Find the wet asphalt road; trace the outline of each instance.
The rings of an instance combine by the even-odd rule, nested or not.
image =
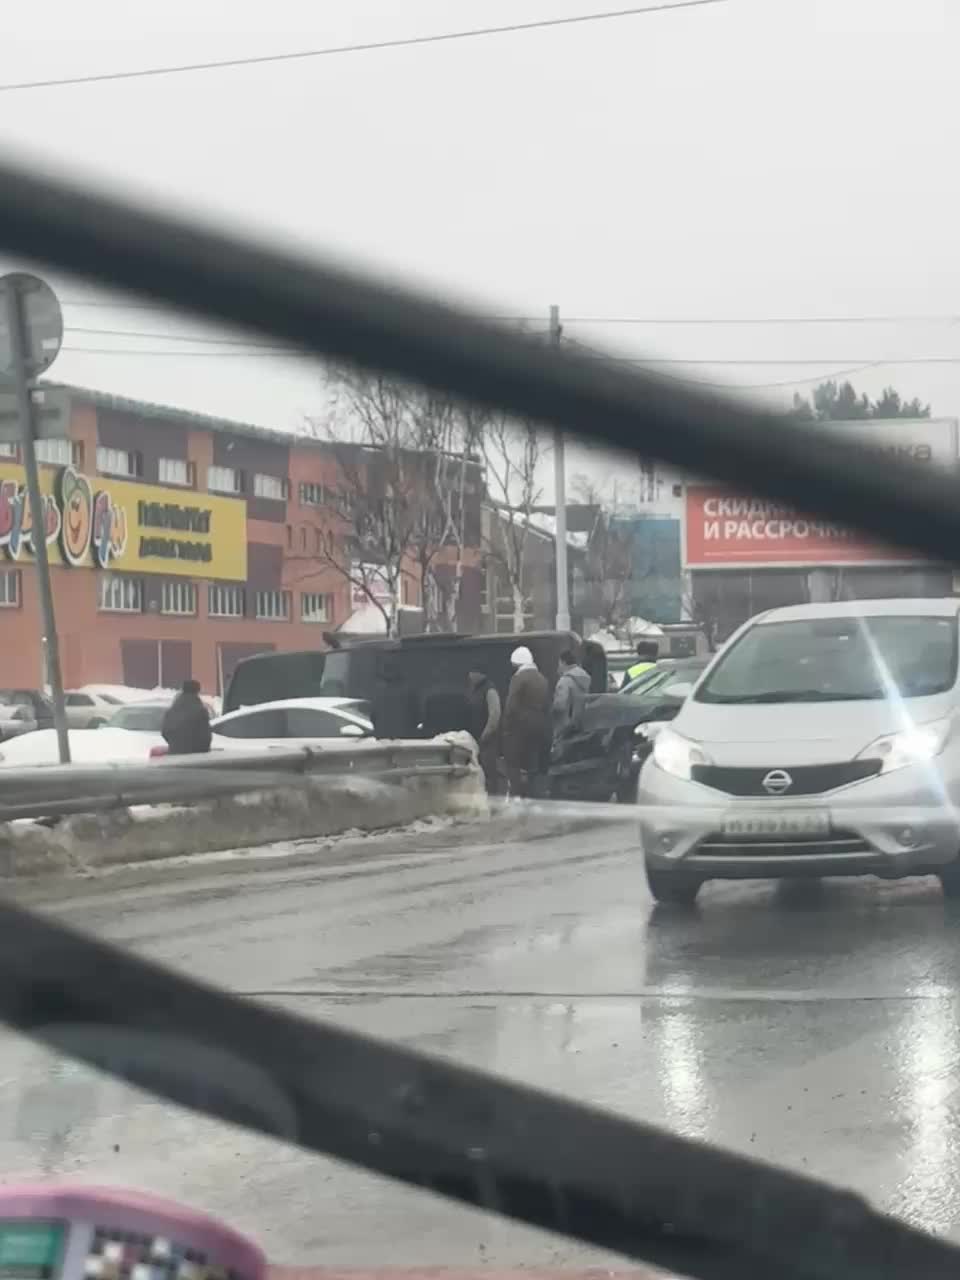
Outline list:
[[[960,909],[945,906],[936,881],[829,881],[819,889],[746,883],[708,885],[694,914],[653,908],[644,884],[628,810],[610,806],[583,820],[511,813],[489,823],[331,846],[300,863],[225,863],[47,887],[39,895],[44,908],[85,929],[234,990],[485,1068],[852,1186],[883,1208],[930,1229],[960,1235],[960,1034]],[[7,1035],[0,1046],[0,1166],[6,1180],[35,1175],[131,1184],[217,1212],[260,1238],[276,1261],[342,1264],[578,1264],[609,1261],[593,1251],[383,1183],[320,1159],[174,1110]]]

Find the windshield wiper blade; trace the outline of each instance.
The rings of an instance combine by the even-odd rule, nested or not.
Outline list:
[[[900,1280],[905,1276],[953,1280],[960,1269],[960,1249],[878,1213],[852,1193],[479,1072],[220,991],[11,905],[0,904],[0,1019],[37,1040],[185,1107],[486,1209],[703,1280],[741,1280],[753,1274],[795,1280]]]

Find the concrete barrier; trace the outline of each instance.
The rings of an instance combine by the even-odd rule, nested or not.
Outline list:
[[[475,750],[471,762],[453,767],[393,772],[395,776],[329,775],[292,777],[281,785],[179,804],[162,804],[71,815],[52,826],[23,822],[0,824],[0,878],[79,873],[100,867],[242,848],[282,841],[335,835],[349,830],[372,831],[401,827],[419,819],[435,816],[477,818],[489,813],[481,769],[476,765]],[[472,744],[472,739],[456,736],[458,745]]]

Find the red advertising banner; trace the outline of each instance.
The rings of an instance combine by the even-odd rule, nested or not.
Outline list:
[[[923,557],[905,550],[873,544],[857,532],[818,517],[806,516],[779,502],[738,494],[710,485],[691,485],[686,488],[684,513],[685,563],[687,568],[780,567],[784,566],[859,565],[923,562]]]

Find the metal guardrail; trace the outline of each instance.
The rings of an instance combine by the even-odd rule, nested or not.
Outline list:
[[[213,752],[209,754],[165,757],[146,764],[115,763],[92,765],[72,764],[0,769],[0,821],[106,811],[144,804],[188,804],[201,800],[290,785],[308,777],[361,777],[396,782],[435,774],[465,775],[474,756],[463,744],[443,740],[390,742],[255,751]]]

